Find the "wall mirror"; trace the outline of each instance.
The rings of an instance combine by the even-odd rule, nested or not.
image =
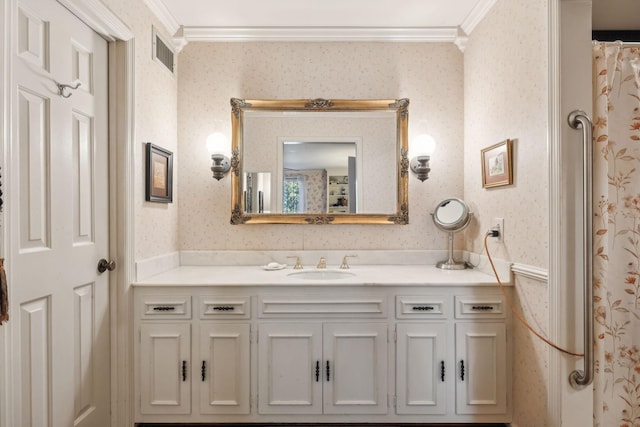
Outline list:
[[[408,99],[374,100],[248,100],[232,98],[232,175],[232,224],[270,223],[287,224],[408,224]]]

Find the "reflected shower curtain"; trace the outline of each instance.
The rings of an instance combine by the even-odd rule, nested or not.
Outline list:
[[[640,427],[640,47],[626,47],[619,43],[593,43],[594,79],[594,169],[593,186],[594,208],[594,283],[595,337],[594,419],[594,425],[601,427]]]

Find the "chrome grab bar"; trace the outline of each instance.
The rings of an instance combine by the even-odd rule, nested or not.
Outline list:
[[[584,307],[584,370],[573,370],[569,377],[569,382],[574,389],[582,389],[591,384],[594,375],[593,350],[594,331],[593,296],[593,264],[592,259],[593,253],[592,206],[592,170],[593,154],[592,121],[584,111],[576,110],[569,114],[568,118],[569,126],[574,129],[582,128],[584,148],[583,165],[583,199],[584,203],[583,216],[583,249],[584,269],[583,273],[584,291],[583,303]]]

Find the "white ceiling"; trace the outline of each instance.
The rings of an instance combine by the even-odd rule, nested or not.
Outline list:
[[[238,0],[234,1],[222,0],[144,0],[172,34],[194,41],[232,40],[373,40],[454,41],[469,34],[493,6],[497,0]]]
[[[413,27],[455,27],[461,25],[474,8],[482,0],[446,0],[442,1],[426,0],[244,0],[231,1],[226,0],[162,0],[179,24],[184,26],[225,27]]]
[[[442,41],[455,42],[462,49],[466,38],[498,0],[234,0],[143,0],[174,37],[178,48],[190,41],[245,41],[260,40],[283,41]],[[640,0],[593,0],[593,29],[640,30]]]

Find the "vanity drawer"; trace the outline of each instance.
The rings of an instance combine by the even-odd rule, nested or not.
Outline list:
[[[144,295],[140,297],[140,318],[145,319],[191,319],[191,297],[184,295],[180,296],[168,295]]]
[[[324,317],[334,315],[341,317],[358,317],[362,316],[371,317],[386,317],[386,307],[387,305],[385,296],[352,297],[346,296],[342,298],[332,297],[310,297],[306,296],[296,297],[288,297],[280,296],[276,297],[262,296],[259,299],[259,317],[276,317],[290,315],[315,317],[320,316]]]
[[[413,319],[444,318],[448,317],[449,307],[450,303],[448,303],[447,298],[443,296],[396,296],[396,318],[401,319]]]
[[[490,296],[455,296],[455,302],[456,318],[461,318],[465,319],[472,318],[505,318],[505,303],[503,295],[492,295]]]
[[[199,299],[199,315],[201,319],[213,319],[217,318],[234,319],[249,319],[251,316],[251,302],[249,296],[238,297],[218,296],[201,296]]]

